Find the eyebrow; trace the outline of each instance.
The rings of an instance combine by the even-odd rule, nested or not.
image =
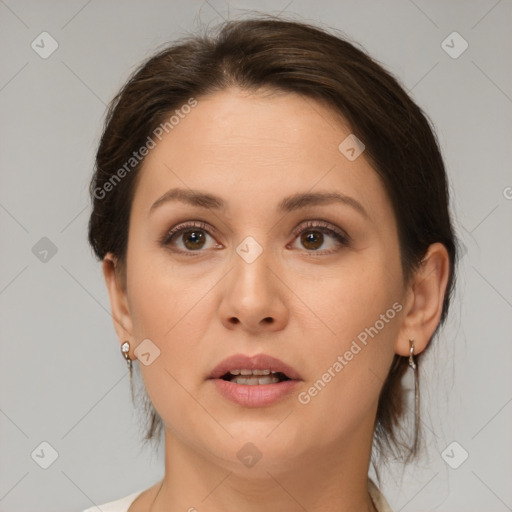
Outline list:
[[[285,198],[278,203],[277,208],[278,212],[285,213],[312,206],[339,203],[346,205],[352,208],[369,220],[370,218],[362,204],[352,197],[336,192],[329,192],[304,193],[298,193]],[[218,196],[196,190],[189,189],[173,188],[168,191],[155,201],[150,208],[149,215],[157,208],[165,203],[173,201],[177,201],[198,207],[216,210],[220,210],[224,208],[226,204],[224,200]]]

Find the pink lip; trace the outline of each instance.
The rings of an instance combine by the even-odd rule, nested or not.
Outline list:
[[[236,354],[225,359],[213,369],[208,379],[218,379],[231,370],[238,369],[247,369],[251,370],[258,369],[268,369],[272,371],[284,373],[287,377],[293,381],[303,380],[301,376],[294,368],[275,358],[266,354],[260,354],[250,357],[243,354]],[[281,385],[282,383],[270,385],[264,385],[265,387]],[[262,386],[242,386],[245,388],[250,387],[258,388]],[[222,381],[228,383],[228,381]]]
[[[208,379],[213,381],[217,389],[223,396],[229,400],[245,407],[260,407],[269,405],[291,394],[299,381],[303,380],[301,376],[295,369],[276,358],[265,354],[260,354],[250,357],[243,354],[237,354],[227,358],[215,367]],[[283,381],[278,383],[258,385],[245,385],[223,380],[221,377],[230,371],[237,369],[248,369],[252,370],[257,369],[268,369],[271,371],[284,373],[290,380]]]
[[[295,380],[289,380],[274,384],[254,385],[246,385],[238,384],[218,378],[212,380],[217,389],[225,398],[242,406],[247,407],[262,407],[273,403],[293,393],[295,387],[298,385],[299,381]]]

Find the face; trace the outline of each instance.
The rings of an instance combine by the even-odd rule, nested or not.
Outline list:
[[[391,205],[379,177],[362,154],[351,162],[338,147],[351,130],[324,105],[295,94],[261,94],[232,89],[197,99],[197,105],[151,150],[145,160],[132,204],[126,264],[125,314],[121,319],[133,347],[146,340],[149,364],[139,364],[148,394],[166,426],[167,435],[233,471],[244,470],[236,454],[245,443],[252,442],[263,455],[259,468],[271,467],[281,461],[347,446],[361,429],[372,432],[379,393],[393,358],[395,341],[401,335],[404,288],[396,223]],[[232,354],[257,355],[266,353],[293,368],[300,378],[287,386],[287,392],[267,404],[238,403],[226,398],[210,375],[215,367]],[[211,195],[218,199],[194,204],[167,194],[174,189]],[[298,199],[299,194],[338,194],[338,200]]]

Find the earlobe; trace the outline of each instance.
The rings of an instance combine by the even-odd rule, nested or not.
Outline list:
[[[111,312],[115,329],[121,344],[132,337],[132,322],[127,299],[126,290],[126,286],[119,274],[118,262],[116,257],[111,253],[107,253],[102,262],[102,268],[105,281],[110,300]]]
[[[395,344],[395,353],[404,356],[409,356],[410,344],[408,339],[414,338],[415,354],[421,353],[426,348],[440,321],[450,270],[450,262],[448,252],[445,246],[440,243],[433,243],[429,248],[419,267],[412,278],[409,286],[407,304],[404,310],[404,318],[398,338]]]

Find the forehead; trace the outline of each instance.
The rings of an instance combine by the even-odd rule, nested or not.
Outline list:
[[[349,129],[341,124],[341,117],[336,115],[332,110],[309,98],[293,93],[266,90],[251,92],[238,89],[228,89],[198,99],[197,104],[172,131],[175,141],[168,141],[175,147],[186,141],[194,144],[194,156],[201,157],[228,158],[232,161],[237,159],[237,154],[241,157],[253,156],[259,163],[268,163],[276,156],[286,156],[289,161],[300,161],[302,157],[330,148],[336,154],[341,135],[349,133]]]
[[[177,120],[146,157],[142,168],[136,200],[145,202],[154,200],[166,190],[176,186],[207,190],[228,199],[227,203],[242,199],[245,206],[275,199],[281,196],[318,189],[333,190],[357,197],[369,212],[379,206],[386,207],[386,198],[379,177],[364,158],[364,153],[352,162],[339,149],[340,144],[351,134],[350,129],[341,117],[324,104],[298,94],[263,90],[255,93],[236,89],[230,89],[199,98],[195,107],[188,109]]]

